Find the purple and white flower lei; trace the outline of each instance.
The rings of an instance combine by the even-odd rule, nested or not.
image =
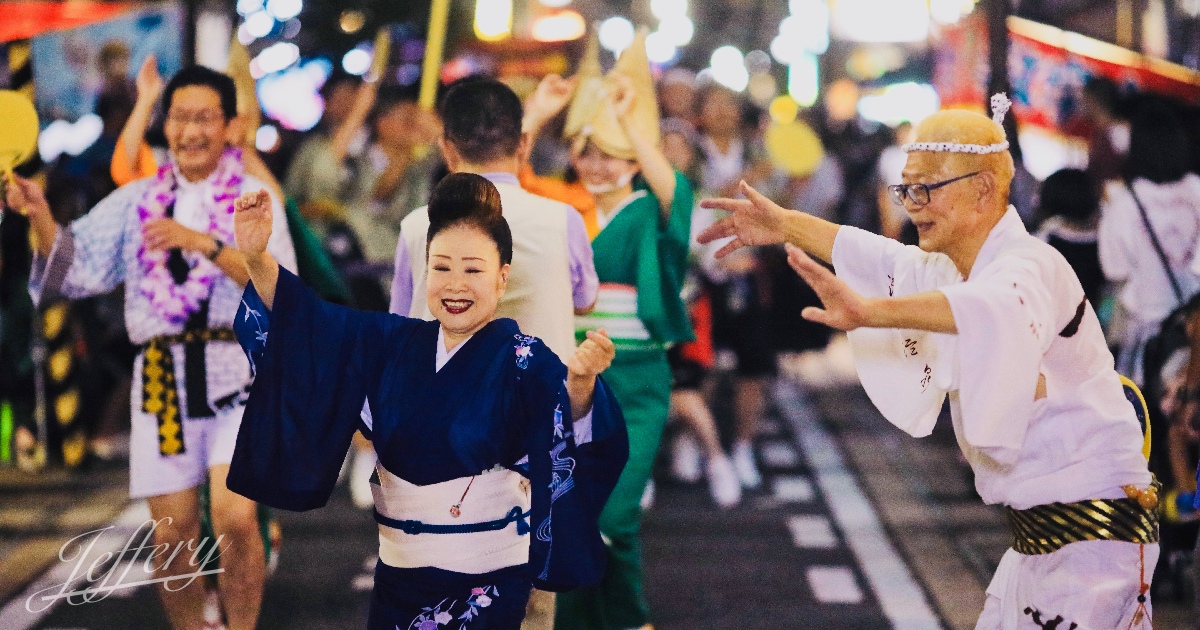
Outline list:
[[[166,264],[168,252],[164,250],[150,251],[143,242],[139,244],[138,259],[143,276],[138,287],[157,312],[175,326],[185,323],[190,314],[198,310],[200,303],[210,296],[213,284],[223,274],[217,265],[204,257],[191,254],[186,256],[194,263],[183,284],[177,285]],[[239,195],[244,178],[241,150],[229,147],[223,154],[217,167],[213,198],[205,200],[204,210],[210,222],[205,232],[230,244],[234,239],[233,224],[234,202]],[[175,170],[170,162],[161,166],[137,209],[139,220],[143,228],[147,222],[165,217],[166,209],[175,202],[176,194]]]

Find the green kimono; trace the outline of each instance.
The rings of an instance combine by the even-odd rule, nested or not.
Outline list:
[[[605,328],[618,349],[613,363],[603,376],[620,404],[627,425],[630,442],[630,459],[600,517],[600,529],[608,542],[609,558],[605,577],[599,585],[558,595],[556,630],[620,630],[639,627],[649,622],[648,607],[643,593],[640,538],[640,500],[650,476],[669,411],[671,376],[666,356],[667,345],[695,338],[680,294],[686,271],[694,193],[686,177],[676,172],[675,192],[669,220],[663,224],[659,201],[639,177],[632,193],[592,242],[596,271],[601,285],[594,312],[576,319],[577,339],[582,339],[586,330]]]

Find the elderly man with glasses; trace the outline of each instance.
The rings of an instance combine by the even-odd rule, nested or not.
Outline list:
[[[920,123],[900,183],[888,189],[895,202],[903,204],[919,232],[919,248],[777,206],[743,183],[744,200],[708,199],[702,205],[732,212],[700,236],[701,243],[731,237],[718,257],[744,246],[787,242],[790,264],[815,288],[825,307],[804,309],[803,317],[849,332],[858,372],[869,397],[889,421],[918,438],[929,434],[948,395],[956,439],[975,473],[977,491],[986,503],[1004,505],[1015,538],[989,586],[977,629],[1150,627],[1149,581],[1158,556],[1157,486],[1147,469],[1138,415],[1128,399],[1097,320],[1072,269],[1057,252],[1028,233],[1007,198],[1015,167],[1000,123],[1010,103],[1003,95],[993,96],[994,119],[970,112],[945,110]],[[835,274],[811,259],[810,255],[832,264]]]

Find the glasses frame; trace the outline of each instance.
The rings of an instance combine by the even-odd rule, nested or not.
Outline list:
[[[983,171],[977,171],[946,180],[930,184],[910,184],[888,185],[887,189],[892,202],[903,207],[906,196],[917,208],[926,205],[931,201],[930,192],[958,181],[972,177],[981,173]]]

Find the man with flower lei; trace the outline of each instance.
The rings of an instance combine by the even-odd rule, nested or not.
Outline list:
[[[7,204],[30,218],[36,244],[30,291],[36,301],[58,296],[74,299],[105,293],[124,282],[126,327],[132,342],[143,347],[135,364],[130,459],[130,496],[147,499],[154,520],[156,544],[199,541],[199,485],[210,480],[212,523],[223,553],[219,586],[229,630],[254,628],[258,617],[265,569],[255,503],[228,490],[225,484],[251,377],[249,364],[230,329],[248,276],[243,255],[234,248],[233,203],[241,194],[266,188],[264,183],[246,173],[242,154],[228,142],[235,133],[236,91],[232,78],[195,65],[181,70],[164,89],[163,108],[170,159],[151,177],[133,182],[112,193],[83,217],[62,228],[54,222],[42,191],[30,181],[14,177],[7,185]],[[174,628],[203,628],[204,589],[200,580],[168,582],[159,591]],[[267,248],[286,267],[295,271],[295,257],[288,230],[277,230]],[[192,571],[187,562],[173,562],[160,569],[160,578]],[[276,224],[284,224],[283,206],[272,198]]]
[[[993,97],[993,119],[968,111],[941,111],[917,125],[916,141],[901,148],[908,154],[901,184],[888,187],[894,202],[903,206],[919,231],[919,248],[777,206],[742,182],[743,199],[704,200],[701,206],[728,210],[732,214],[698,236],[702,244],[729,237],[718,258],[746,245],[788,244],[790,265],[816,290],[824,308],[805,308],[802,317],[848,331],[858,373],[868,395],[886,419],[917,438],[930,434],[947,397],[957,441],[974,472],[976,489],[985,503],[1004,505],[1014,542],[1002,559],[986,592],[976,630],[1151,628],[1149,584],[1159,553],[1158,484],[1148,472],[1138,414],[1116,370],[1098,321],[1073,270],[1059,253],[1028,233],[1008,198],[1015,167],[1001,122],[1010,104],[1004,94]],[[833,264],[833,273],[808,256]]]

